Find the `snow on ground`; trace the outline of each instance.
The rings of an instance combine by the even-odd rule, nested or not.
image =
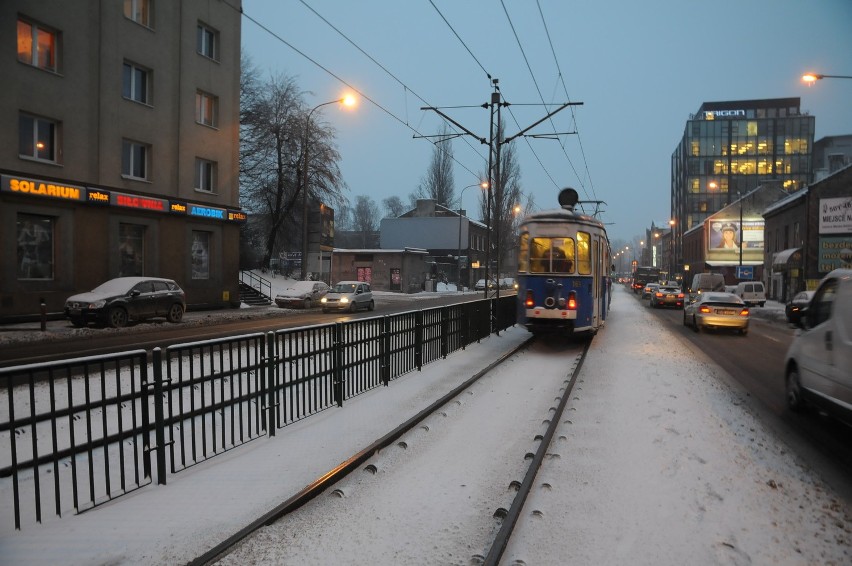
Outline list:
[[[568,409],[569,431],[555,448],[562,457],[549,460],[538,481],[552,484],[547,496],[533,494],[527,508],[540,511],[536,530],[512,542],[505,556],[524,556],[526,564],[738,564],[852,564],[852,504],[839,496],[742,403],[743,395],[720,368],[655,319],[628,291],[616,286],[607,327],[596,337]],[[345,404],[279,430],[276,437],[260,439],[171,477],[167,486],[150,486],[78,516],[55,518],[15,533],[7,508],[0,517],[0,564],[180,564],[198,556],[420,410],[527,337],[526,331],[515,327],[407,375]],[[397,540],[392,531],[384,539],[362,538],[357,531],[345,534],[370,546],[378,557],[392,556]],[[771,318],[780,310],[770,303],[754,314]],[[423,555],[421,564],[435,563],[434,557]],[[428,509],[431,500],[423,495],[421,505]]]

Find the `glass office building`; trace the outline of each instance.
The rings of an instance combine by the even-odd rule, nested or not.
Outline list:
[[[699,225],[709,216],[738,199],[738,193],[744,195],[768,180],[779,181],[784,191],[792,192],[806,185],[810,177],[814,139],[815,117],[801,114],[800,98],[787,98],[703,103],[697,112],[687,121],[683,137],[672,155],[671,174],[671,210],[675,225],[675,245],[677,250],[684,233]]]

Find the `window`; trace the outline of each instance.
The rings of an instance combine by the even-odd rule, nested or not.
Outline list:
[[[218,126],[218,98],[210,94],[201,91],[197,91],[196,98],[196,122],[202,124],[213,127]]]
[[[21,157],[57,162],[58,136],[58,124],[54,121],[25,114],[19,114],[19,153]]]
[[[142,276],[144,268],[144,253],[145,225],[121,223],[119,226],[120,235],[119,248],[119,276],[123,277],[130,276]]]
[[[150,104],[151,100],[150,91],[150,71],[129,62],[125,62],[123,68],[122,97],[145,104]]]
[[[218,39],[219,35],[217,31],[199,22],[197,28],[197,52],[202,55],[218,62]]]
[[[54,219],[45,216],[26,214],[18,214],[16,221],[17,247],[17,279],[53,279],[54,253]]]
[[[555,272],[560,273],[572,273],[574,269],[575,249],[573,238],[533,238],[529,247],[530,261],[529,268],[530,272],[537,273]],[[525,246],[523,240],[521,245]]]
[[[148,180],[148,159],[150,150],[149,146],[128,140],[123,140],[122,147],[122,175],[131,178]]]
[[[195,175],[195,189],[200,191],[211,192],[215,192],[216,186],[216,181],[217,163],[199,158],[196,158]]]
[[[590,234],[582,232],[577,232],[577,246],[578,268],[579,274],[584,275],[591,274],[591,268],[592,266],[590,245],[591,239]]]
[[[141,25],[148,27],[152,27],[152,8],[153,0],[124,0],[124,13],[125,17]]]
[[[57,36],[56,32],[23,20],[17,20],[17,44],[18,60],[24,63],[50,71],[57,71],[56,61],[57,57]]]
[[[191,251],[192,279],[209,279],[209,259],[210,233],[201,231],[192,231],[193,239]]]

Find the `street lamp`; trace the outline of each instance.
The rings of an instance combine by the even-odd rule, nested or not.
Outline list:
[[[344,97],[319,104],[312,108],[309,112],[306,119],[303,148],[304,158],[304,162],[302,170],[303,212],[302,256],[301,267],[301,279],[306,281],[307,275],[308,251],[308,169],[309,159],[308,152],[310,121],[313,114],[316,110],[324,106],[336,103],[342,104],[346,106],[353,106],[356,102],[354,96],[348,95]]]
[[[813,73],[807,73],[802,76],[802,80],[810,86],[818,80],[826,78],[831,78],[852,79],[852,76],[832,75],[821,74]]]
[[[674,229],[676,222],[673,218],[669,220],[670,232],[669,267],[669,272],[671,277],[675,277],[675,261],[674,263],[675,256],[674,252],[675,244],[675,234]]]
[[[465,190],[471,187],[478,186],[484,189],[488,189],[489,183],[486,181],[479,182],[481,183],[469,185],[463,188],[460,192],[458,214],[459,218],[458,239],[457,261],[458,269],[458,290],[461,291],[462,287],[461,262],[460,263],[462,223],[462,217],[463,195]],[[487,281],[486,283],[486,291],[487,289]]]

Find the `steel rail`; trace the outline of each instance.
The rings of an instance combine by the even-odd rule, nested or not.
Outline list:
[[[275,522],[284,516],[295,511],[319,495],[326,489],[344,478],[377,453],[388,446],[459,395],[482,377],[532,343],[532,336],[513,349],[505,353],[483,369],[390,432],[375,441],[331,470],[321,475],[293,496],[249,524],[200,556],[189,562],[187,566],[201,566],[211,564],[225,556],[241,541],[256,531]]]

